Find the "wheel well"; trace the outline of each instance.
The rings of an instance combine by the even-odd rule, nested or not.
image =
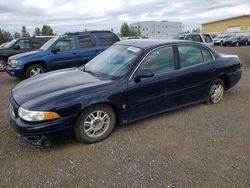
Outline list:
[[[225,74],[223,74],[218,77],[221,79],[222,79],[225,85],[225,89],[227,90],[228,89],[230,84],[230,80],[228,76]]]
[[[42,66],[47,70],[47,68],[44,62],[42,61],[34,61],[36,62],[32,62],[25,64],[25,65],[24,69],[26,73],[27,68],[31,65],[36,64],[38,64]]]
[[[80,117],[82,113],[82,112],[91,107],[97,105],[106,105],[110,107],[114,110],[116,116],[116,120],[117,124],[121,124],[122,122],[121,118],[118,112],[118,109],[112,104],[108,102],[98,102],[100,103],[95,103],[90,105],[83,109],[81,111],[78,117]]]

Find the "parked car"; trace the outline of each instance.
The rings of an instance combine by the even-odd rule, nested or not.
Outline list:
[[[229,38],[233,36],[227,35],[223,36],[218,36],[215,38],[214,39],[214,45],[221,45],[222,46],[223,45],[223,41],[227,40]]]
[[[56,37],[50,40],[42,46],[39,50],[31,52],[21,54],[10,57],[8,61],[7,72],[9,75],[17,77],[24,77],[29,78],[47,72],[55,70],[67,68],[80,66],[87,63],[87,62],[100,53],[119,40],[119,39],[114,33],[107,31],[95,31],[91,32],[85,32],[69,33],[60,37]]]
[[[0,48],[0,71],[4,71],[6,69],[7,63],[8,58],[11,56],[29,51],[35,50],[38,49],[45,43],[54,36],[37,36],[35,37],[30,37],[14,39],[6,44]]]
[[[35,145],[49,145],[66,141],[75,136],[77,140],[81,142],[94,143],[107,138],[117,124],[131,122],[157,114],[202,102],[215,104],[220,102],[224,95],[225,91],[236,85],[242,76],[241,63],[238,56],[219,54],[212,49],[201,43],[190,41],[142,40],[126,40],[118,42],[93,59],[84,66],[56,71],[26,80],[19,84],[11,91],[9,99],[10,103],[9,112],[13,128],[28,142]]]
[[[229,38],[224,41],[223,42],[223,46],[237,46],[244,45],[248,45],[248,40],[246,36],[241,36],[235,37],[233,36]]]
[[[214,43],[212,37],[208,34],[203,33],[205,34],[193,33],[191,34],[186,34],[184,38],[184,40],[196,41],[197,42],[203,43],[208,46],[211,47],[215,46],[214,45]]]
[[[248,45],[250,45],[250,35],[247,36],[248,41]]]

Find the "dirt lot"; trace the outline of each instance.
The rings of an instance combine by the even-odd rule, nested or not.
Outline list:
[[[235,187],[250,187],[250,68],[250,46],[237,48],[229,47],[224,48],[216,47],[218,51],[231,54],[238,54],[243,62],[243,78],[236,87],[227,92],[222,102],[216,105],[210,105],[200,104],[176,111],[164,114],[128,125],[119,126],[107,140],[91,145],[74,143],[42,149],[38,149],[25,143],[22,139],[17,137],[8,122],[8,91],[21,81],[4,73],[0,73],[0,187],[128,187]]]

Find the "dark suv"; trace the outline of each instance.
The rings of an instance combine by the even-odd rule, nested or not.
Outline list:
[[[109,31],[92,31],[90,32],[86,32],[68,33],[68,34],[53,38],[43,45],[39,50],[25,53],[17,55],[10,57],[8,61],[7,72],[9,75],[17,77],[23,77],[29,78],[46,72],[65,68],[74,67],[80,66],[86,64],[90,60],[113,44],[120,39],[113,33]]]
[[[223,46],[237,46],[244,45],[248,45],[248,38],[245,36],[239,36],[237,37],[233,36],[227,39],[228,40],[223,41]]]
[[[45,43],[54,36],[37,36],[33,37],[21,38],[15,39],[5,44],[1,47],[0,48],[0,71],[4,71],[6,68],[8,57],[18,54],[38,49]]]

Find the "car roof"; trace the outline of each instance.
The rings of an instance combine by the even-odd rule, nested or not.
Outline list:
[[[171,44],[189,43],[196,44],[201,44],[193,41],[181,40],[162,39],[131,39],[129,40],[123,40],[116,43],[115,44],[121,45],[132,46],[140,48],[145,50],[151,48],[153,48],[159,46]]]

